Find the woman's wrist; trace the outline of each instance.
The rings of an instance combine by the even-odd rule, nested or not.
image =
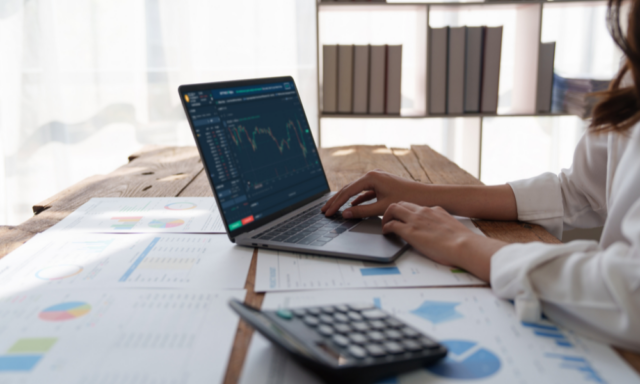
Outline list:
[[[454,248],[455,257],[450,260],[458,267],[470,273],[487,282],[490,282],[491,272],[491,259],[495,253],[508,244],[504,242],[486,237],[473,233],[463,235]]]

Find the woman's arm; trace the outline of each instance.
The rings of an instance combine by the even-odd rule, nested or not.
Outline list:
[[[328,216],[333,215],[349,198],[360,193],[365,192],[353,202],[354,207],[348,209],[343,212],[343,216],[347,218],[358,218],[382,215],[391,204],[403,201],[426,207],[440,206],[453,215],[494,220],[517,220],[517,212],[515,196],[512,190],[508,185],[493,186],[460,186],[428,185],[401,178],[381,171],[372,171],[354,182],[346,186],[329,200],[321,210]],[[369,205],[357,205],[377,197],[377,202]]]

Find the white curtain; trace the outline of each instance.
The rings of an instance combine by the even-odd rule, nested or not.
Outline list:
[[[292,75],[298,85],[309,120],[315,132],[317,115],[315,28],[315,5],[314,0],[44,0],[0,0],[0,225],[16,225],[31,216],[31,206],[90,175],[109,172],[125,162],[128,155],[146,144],[194,145],[177,94],[179,84],[284,75]]]

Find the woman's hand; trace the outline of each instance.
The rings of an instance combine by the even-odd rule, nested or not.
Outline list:
[[[325,203],[321,210],[328,216],[335,214],[340,208],[344,204],[353,196],[365,191],[366,192],[359,196],[352,202],[352,207],[345,210],[342,214],[344,218],[361,218],[382,215],[390,204],[401,201],[414,201],[420,194],[419,190],[425,186],[416,182],[395,176],[379,170],[368,172],[368,173],[354,182],[346,186]],[[377,198],[376,203],[365,205],[357,206],[362,203],[373,199]]]
[[[459,267],[488,282],[490,278],[490,257],[507,243],[478,235],[470,230],[440,207],[422,207],[409,202],[392,203],[385,212],[382,222],[384,234],[395,233],[409,243],[418,251],[432,260],[445,265]]]

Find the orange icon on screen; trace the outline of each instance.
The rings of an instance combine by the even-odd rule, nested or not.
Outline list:
[[[188,95],[186,95],[184,96],[187,103],[189,102],[189,98]]]

